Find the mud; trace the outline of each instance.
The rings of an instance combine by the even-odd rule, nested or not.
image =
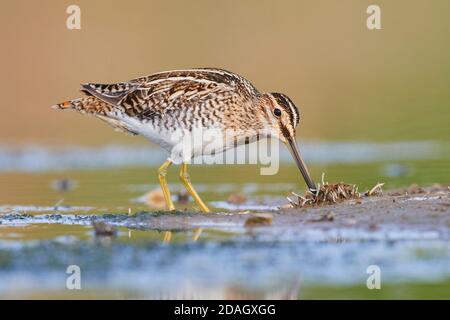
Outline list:
[[[57,208],[51,214],[29,214],[23,213],[23,208],[9,208],[0,215],[0,223],[7,225],[15,225],[25,223],[45,223],[90,225],[95,221],[135,229],[169,231],[184,231],[201,227],[223,229],[238,232],[247,232],[250,228],[256,233],[287,229],[298,231],[312,229],[324,229],[322,230],[349,228],[364,230],[371,232],[384,229],[437,232],[439,236],[448,239],[450,227],[450,190],[445,187],[438,188],[433,187],[427,189],[421,188],[419,193],[408,193],[408,189],[392,191],[382,196],[368,197],[349,200],[341,203],[310,208],[281,208],[268,200],[260,208],[280,208],[271,210],[259,210],[249,211],[244,203],[240,205],[240,211],[228,212],[218,212],[207,214],[184,211],[169,213],[163,211],[155,212],[142,212],[131,215],[127,214],[87,214],[78,208],[73,208],[73,214],[68,214],[69,208],[61,210]],[[258,231],[258,224],[246,223],[249,219],[260,213],[268,214],[272,216],[271,224],[261,223],[262,230]],[[254,208],[250,202],[248,208]],[[64,214],[58,212],[63,210]]]
[[[83,271],[83,290],[78,297],[131,298],[223,298],[238,297],[255,298],[342,297],[329,295],[329,288],[349,288],[349,294],[369,294],[365,285],[368,265],[379,265],[383,273],[383,289],[384,296],[371,294],[375,297],[398,296],[395,289],[400,285],[412,287],[429,284],[429,291],[420,291],[411,298],[422,298],[430,292],[441,298],[450,277],[450,189],[434,187],[393,191],[381,196],[367,197],[319,207],[290,209],[276,209],[287,204],[282,198],[264,198],[264,202],[248,200],[233,207],[234,211],[219,210],[209,214],[185,211],[173,212],[142,212],[131,215],[103,213],[101,208],[65,207],[35,207],[14,206],[2,207],[0,212],[0,297],[44,297],[74,298],[74,292],[65,289],[67,265],[77,264]],[[250,211],[257,204],[261,209]]]

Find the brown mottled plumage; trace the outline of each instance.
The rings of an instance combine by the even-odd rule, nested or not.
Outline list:
[[[88,97],[74,100],[60,104],[54,107],[60,109],[74,109],[97,116],[101,116],[104,120],[112,119],[120,122],[122,117],[127,116],[136,118],[143,122],[155,123],[159,120],[176,120],[176,124],[190,130],[195,123],[191,120],[203,121],[204,126],[219,119],[232,125],[236,122],[228,120],[232,117],[241,116],[241,121],[248,125],[256,120],[254,108],[258,106],[262,96],[250,82],[243,78],[232,73],[217,69],[194,69],[175,71],[163,72],[117,84],[82,84],[82,90]],[[243,109],[249,111],[244,114],[240,113]],[[114,126],[117,122],[110,123]]]
[[[202,68],[162,72],[124,82],[112,84],[96,84],[90,83],[82,84],[82,90],[87,96],[53,106],[57,109],[74,109],[100,118],[119,130],[136,134],[141,134],[158,144],[171,153],[168,163],[185,163],[190,158],[205,154],[206,144],[193,145],[188,155],[182,152],[182,137],[199,129],[223,132],[231,130],[232,134],[217,139],[208,150],[210,154],[221,152],[227,149],[265,137],[276,137],[294,148],[295,131],[300,119],[298,109],[286,95],[278,93],[261,93],[246,79],[229,71],[213,68]],[[316,188],[298,154],[298,150],[294,151],[297,162],[310,188]]]

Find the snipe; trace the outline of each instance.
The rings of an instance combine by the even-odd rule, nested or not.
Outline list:
[[[277,138],[288,146],[310,190],[315,190],[316,187],[300,154],[295,139],[295,132],[300,120],[299,110],[286,95],[279,93],[260,93],[248,80],[234,73],[214,68],[204,68],[162,72],[124,82],[112,84],[96,84],[90,83],[82,84],[82,91],[88,96],[55,105],[54,109],[74,109],[94,116],[108,123],[118,130],[144,136],[169,152],[169,156],[157,172],[168,210],[175,210],[166,179],[167,168],[173,163],[181,165],[180,178],[186,188],[202,211],[209,212],[208,208],[192,186],[187,170],[187,163],[189,159],[205,154],[207,148],[208,154],[219,153],[236,146],[267,137]],[[208,145],[202,142],[190,145],[186,151],[186,146],[182,141],[186,134],[191,134],[199,128],[227,133]]]

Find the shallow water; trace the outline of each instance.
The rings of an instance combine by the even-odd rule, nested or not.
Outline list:
[[[193,224],[183,223],[199,213],[193,213],[191,204],[176,203],[177,209],[189,211],[176,213],[180,222],[175,225],[148,223],[149,219],[160,214],[148,207],[146,193],[157,188],[156,167],[116,166],[94,170],[76,166],[71,170],[50,170],[43,168],[20,171],[22,163],[0,173],[0,297],[127,298],[323,298],[355,297],[384,298],[450,297],[450,249],[448,228],[441,232],[392,226],[374,231],[356,227],[313,229],[298,226],[247,228],[240,224],[222,221]],[[261,176],[257,165],[228,166],[192,166],[190,173],[195,186],[218,215],[244,214],[248,211],[269,211],[287,203],[285,197],[291,189],[302,193],[304,186],[297,169],[286,161],[282,165],[278,174],[273,176]],[[449,160],[442,149],[437,155],[431,152],[424,158],[386,157],[379,161],[351,163],[337,161],[330,163],[310,161],[312,174],[318,180],[323,171],[327,181],[344,181],[358,184],[363,191],[382,180],[388,189],[416,183],[427,185],[450,182]],[[81,266],[83,291],[66,290],[66,270],[69,265]],[[382,290],[377,293],[366,288],[367,268],[370,264],[382,267]],[[117,228],[117,235],[110,237],[96,236],[92,220],[104,221]],[[168,177],[175,201],[182,188],[177,179],[177,169],[173,167]],[[228,203],[228,196],[236,192],[244,193],[248,199],[242,204]],[[62,181],[70,181],[67,192],[55,187]]]
[[[294,230],[278,232],[262,229],[254,233],[232,224],[204,226],[200,235],[195,242],[196,230],[174,230],[170,243],[164,242],[164,230],[141,228],[136,224],[131,228],[119,227],[116,237],[96,237],[88,216],[62,216],[54,217],[43,215],[34,217],[5,217],[0,236],[0,292],[4,296],[9,295],[26,296],[59,294],[63,297],[71,297],[73,292],[65,289],[68,265],[78,265],[82,271],[82,288],[87,291],[97,291],[99,296],[107,296],[112,291],[116,297],[161,298],[224,298],[245,293],[245,297],[284,298],[297,298],[301,293],[301,288],[307,292],[309,286],[316,287],[322,285],[342,287],[350,286],[365,287],[367,266],[377,265],[382,268],[383,284],[397,284],[436,283],[437,287],[450,276],[450,247],[448,241],[435,233],[383,230],[374,234],[365,230],[320,230],[298,233]],[[108,220],[118,226],[127,224],[125,217]]]

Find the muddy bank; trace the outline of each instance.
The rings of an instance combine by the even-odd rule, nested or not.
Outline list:
[[[63,210],[56,208],[53,213],[43,214],[28,214],[19,209],[10,208],[7,212],[0,214],[0,222],[4,225],[17,225],[29,223],[37,223],[91,225],[94,220],[117,226],[145,230],[182,231],[203,228],[221,229],[238,232],[269,233],[276,230],[291,230],[300,233],[304,230],[317,230],[356,229],[375,233],[381,230],[398,230],[427,232],[443,239],[448,239],[450,230],[450,190],[446,187],[435,188],[420,188],[392,191],[383,195],[345,201],[341,203],[308,208],[282,208],[275,210],[259,210],[251,211],[245,210],[245,203],[239,207],[243,210],[231,212],[218,212],[207,214],[186,211],[173,213],[161,212],[144,212],[133,214],[105,214],[97,215],[94,208],[91,214],[75,209],[72,213],[68,207]],[[274,203],[264,203],[268,207],[275,208]]]
[[[431,290],[439,290],[449,278],[450,190],[442,188],[423,190],[406,194],[402,191],[314,208],[219,212],[208,214],[188,212],[165,213],[161,212],[144,212],[133,215],[123,214],[98,214],[101,209],[60,208],[31,211],[23,207],[4,207],[0,217],[0,296],[10,296],[11,292],[20,298],[31,294],[40,297],[56,292],[62,297],[73,298],[73,293],[65,289],[67,265],[81,266],[84,275],[82,296],[86,298],[93,289],[98,297],[110,293],[113,297],[168,298],[224,298],[244,295],[249,298],[327,297],[321,288],[338,288],[349,286],[351,292],[366,291],[367,266],[375,264],[381,267],[383,274],[383,289],[389,283],[393,290],[384,289],[376,298],[394,294],[398,282],[412,287],[417,283],[435,283]],[[279,198],[262,204],[270,207],[282,203]],[[423,296],[422,291],[413,298]]]

